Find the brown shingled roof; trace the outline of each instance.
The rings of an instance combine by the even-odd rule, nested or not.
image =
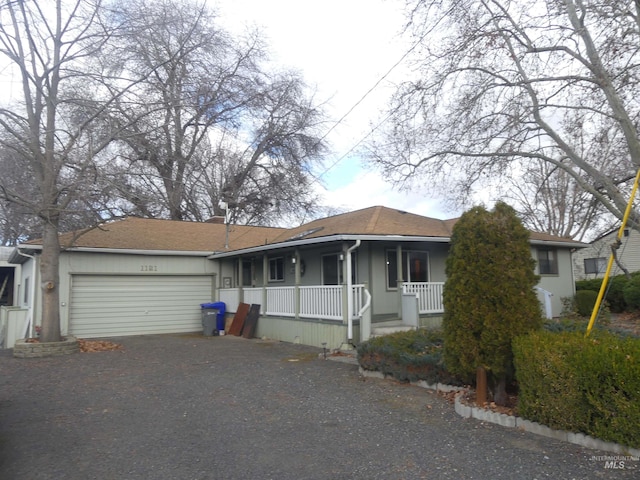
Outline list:
[[[292,229],[231,225],[229,233],[229,248],[225,249],[226,225],[222,224],[137,218],[133,217],[106,223],[81,234],[73,233],[61,234],[60,239],[63,247],[76,247],[112,249],[204,252],[208,253],[240,250],[268,244],[338,235],[387,235],[450,238],[453,227],[458,219],[441,220],[422,216],[391,208],[376,206],[313,221]],[[584,246],[580,242],[531,231],[531,240],[564,242],[578,246]],[[41,239],[27,243],[41,245]]]
[[[128,218],[107,223],[86,231],[78,236],[78,232],[62,234],[60,240],[63,247],[75,247],[140,250],[191,251],[213,252],[225,250],[226,225],[221,224],[165,220],[128,217]],[[241,249],[268,243],[285,229],[278,228],[231,225],[229,233],[229,249]]]
[[[347,213],[337,215],[313,221],[296,228],[290,229],[278,236],[272,243],[282,242],[292,239],[304,239],[335,235],[395,235],[441,237],[449,237],[451,233],[445,221],[418,215],[395,209],[379,206],[375,206]]]

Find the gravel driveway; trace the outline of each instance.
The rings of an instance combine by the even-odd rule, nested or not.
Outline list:
[[[48,359],[14,359],[9,351],[0,352],[0,479],[119,479],[415,479],[555,479],[640,478],[640,462],[624,459],[624,468],[605,468],[609,454],[457,416],[450,402],[430,391],[389,381],[359,378],[357,366],[318,358],[319,350],[304,346],[231,337],[203,337],[199,335],[166,335],[119,338],[123,351],[84,353]]]

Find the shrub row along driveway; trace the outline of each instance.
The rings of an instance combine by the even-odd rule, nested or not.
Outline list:
[[[125,350],[82,354],[46,359],[14,359],[7,350],[0,354],[0,477],[5,479],[323,479],[517,478],[538,479],[636,478],[638,463],[626,461],[623,469],[609,470],[598,456],[608,454],[457,416],[450,402],[429,391],[388,381],[359,378],[356,365],[318,359],[318,349],[295,345],[238,338],[166,335],[117,339]]]

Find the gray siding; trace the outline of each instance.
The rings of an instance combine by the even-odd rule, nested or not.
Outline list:
[[[589,274],[585,273],[584,259],[604,258],[608,261],[611,254],[611,245],[614,244],[617,238],[618,230],[609,234],[591,243],[588,248],[581,249],[575,252],[573,260],[573,267],[576,280],[579,280],[604,277],[604,272],[597,274]],[[627,237],[622,236],[622,243],[616,254],[621,263],[631,272],[640,271],[640,232],[630,229]],[[624,273],[613,263],[612,275]]]

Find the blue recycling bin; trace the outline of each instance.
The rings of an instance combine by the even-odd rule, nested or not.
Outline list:
[[[215,302],[211,303],[204,303],[200,305],[202,310],[202,316],[203,334],[206,336],[217,335],[220,331],[224,331],[225,327],[225,322],[226,304],[223,302]]]

